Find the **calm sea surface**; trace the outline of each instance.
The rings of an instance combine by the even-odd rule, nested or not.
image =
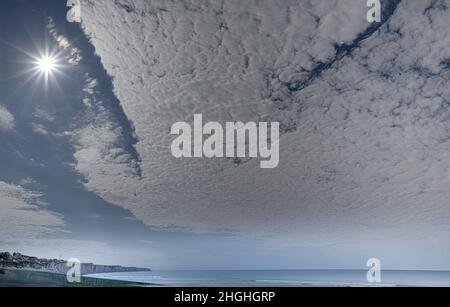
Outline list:
[[[366,277],[367,271],[351,270],[281,270],[253,271],[236,270],[232,271],[162,271],[123,273],[95,274],[89,276],[100,278],[157,284],[161,286],[192,287],[260,287],[267,286],[272,287],[295,286],[308,286],[312,285],[321,286],[361,286],[370,285],[367,281]],[[382,271],[382,281],[380,285],[389,286],[450,286],[450,272],[428,271]]]

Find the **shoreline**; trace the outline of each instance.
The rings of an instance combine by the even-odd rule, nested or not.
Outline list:
[[[86,276],[81,276],[81,283],[69,283],[66,278],[66,275],[62,274],[41,271],[21,269],[0,268],[0,287],[79,287],[142,287],[157,286],[156,284],[137,282],[133,282],[114,280],[105,279]]]

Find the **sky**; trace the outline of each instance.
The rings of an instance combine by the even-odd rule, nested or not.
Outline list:
[[[450,36],[447,29],[450,3],[444,0],[383,1],[383,22],[374,25],[366,21],[366,1],[353,0],[337,1],[176,1],[110,0],[81,1],[82,24],[66,22],[66,0],[5,0],[0,5],[0,249],[53,258],[78,258],[84,262],[141,266],[162,269],[261,269],[364,268],[368,258],[378,257],[385,267],[407,269],[450,269],[449,151],[449,82]],[[263,171],[256,160],[207,159],[175,159],[170,152],[170,126],[177,121],[192,122],[195,113],[202,113],[207,121],[278,121],[281,127],[279,168]],[[47,53],[55,55],[57,69],[47,78],[36,73],[36,59]]]

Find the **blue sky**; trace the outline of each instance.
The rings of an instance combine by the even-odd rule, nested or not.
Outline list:
[[[125,248],[136,248],[140,239],[150,241],[155,237],[165,237],[165,235],[146,227],[127,211],[106,202],[83,186],[81,176],[74,171],[70,164],[74,163],[73,155],[74,149],[69,139],[59,136],[78,125],[83,119],[84,111],[81,96],[84,85],[84,75],[88,74],[98,80],[99,96],[106,103],[119,122],[123,116],[117,100],[113,95],[111,82],[100,62],[78,25],[70,24],[65,21],[66,8],[63,1],[2,1],[0,10],[1,18],[0,42],[1,62],[1,80],[0,85],[1,101],[15,118],[15,131],[2,136],[2,145],[0,151],[1,180],[9,183],[18,185],[27,179],[33,179],[26,183],[27,188],[43,194],[42,198],[47,204],[46,209],[62,215],[67,233],[58,233],[46,238],[97,241]],[[61,72],[50,79],[47,89],[41,76],[29,80],[31,73],[27,72],[33,65],[34,59],[28,55],[36,56],[45,48],[60,54]],[[69,65],[68,60],[70,55],[58,45],[48,31],[48,17],[53,17],[54,21],[63,25],[59,28],[82,52],[82,61],[77,65]],[[48,250],[44,247],[41,253],[51,256],[65,255],[63,245],[59,251]],[[45,124],[47,135],[33,130],[33,124]],[[141,242],[141,248],[145,249],[146,244]],[[167,237],[179,237],[170,233]],[[112,261],[106,257],[105,261]],[[52,119],[45,118],[42,114]]]

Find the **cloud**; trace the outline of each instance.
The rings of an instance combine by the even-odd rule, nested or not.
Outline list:
[[[48,135],[48,132],[45,126],[41,124],[36,123],[32,123],[31,126],[31,127],[35,133],[36,133],[44,135]]]
[[[84,175],[88,183],[88,188],[95,187],[96,191],[102,190],[105,193],[109,193],[111,181],[118,185],[114,178],[130,181],[137,185],[139,169],[137,162],[126,150],[123,140],[123,130],[119,123],[115,122],[111,113],[105,106],[103,100],[96,95],[98,84],[97,80],[86,75],[83,101],[86,108],[86,122],[72,133],[72,139],[75,145],[75,150],[76,170],[80,173]],[[128,188],[123,193],[129,193]]]
[[[37,107],[33,114],[33,116],[37,119],[42,120],[46,122],[53,122],[55,119],[55,117],[47,112],[47,111],[42,110],[41,108]]]
[[[81,50],[77,48],[72,46],[68,38],[61,34],[60,34],[54,21],[53,18],[49,17],[47,21],[47,29],[52,36],[59,47],[65,50],[69,50],[69,58],[68,62],[73,65],[78,65],[81,61],[82,59]]]
[[[13,116],[6,108],[1,105],[0,106],[0,132],[3,131],[10,131],[14,129],[15,125],[14,117]]]
[[[38,238],[44,235],[59,233],[63,231],[64,223],[63,219],[60,215],[51,212],[45,209],[46,204],[41,199],[41,194],[24,189],[23,187],[0,181],[0,229],[2,241],[14,240],[33,239]]]
[[[86,177],[86,186],[107,200],[128,209],[146,224],[161,227],[185,227],[189,229],[224,229],[300,233],[335,230],[359,224],[369,233],[381,228],[394,229],[413,225],[419,234],[422,225],[447,224],[450,220],[448,178],[450,114],[445,97],[449,97],[448,70],[441,64],[450,57],[446,12],[436,7],[427,11],[430,1],[403,1],[388,21],[369,36],[364,35],[371,25],[367,23],[365,1],[248,1],[178,2],[125,0],[119,1],[83,1],[83,26],[114,83],[115,92],[139,140],[135,147],[140,156],[141,179],[131,175],[123,168],[130,160],[122,150],[117,156],[109,152],[119,129],[111,123],[91,126],[80,132],[76,168]],[[170,125],[181,120],[191,121],[194,113],[201,113],[210,121],[251,121],[272,120],[281,122],[283,135],[280,145],[281,162],[279,168],[269,171],[260,169],[256,160],[238,166],[227,160],[176,160],[170,154]]]

